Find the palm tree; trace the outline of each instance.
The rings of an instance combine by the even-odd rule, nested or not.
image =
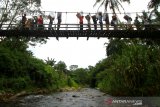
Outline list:
[[[49,56],[46,61],[45,59],[46,64],[47,64],[53,67],[54,66],[56,62],[54,58],[53,60],[52,57],[50,60]]]
[[[150,14],[150,19],[152,16],[156,17],[155,21],[154,19],[153,22],[160,23],[160,14],[158,9],[160,6],[160,0],[150,0],[150,2],[148,4],[148,9],[152,9],[151,13]],[[154,14],[156,15],[153,15]]]
[[[95,2],[94,6],[98,3],[100,3],[99,8],[103,5],[105,6],[105,10],[107,13],[108,7],[112,10],[114,14],[116,14],[116,10],[118,10],[120,13],[120,7],[124,10],[123,6],[122,6],[121,2],[126,2],[130,3],[130,0],[96,0],[96,4]]]
[[[153,8],[157,10],[160,5],[160,0],[151,0],[148,5],[148,8],[151,9]]]

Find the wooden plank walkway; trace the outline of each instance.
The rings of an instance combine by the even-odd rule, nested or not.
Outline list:
[[[88,40],[90,37],[99,38],[115,37],[120,38],[145,38],[160,39],[160,30],[82,30],[84,31],[76,30],[45,30],[0,30],[0,36],[4,36],[9,37],[14,36],[18,36],[35,37],[56,37],[57,39],[61,37],[67,37],[65,38],[74,37],[78,37],[76,38],[83,37],[87,37]]]

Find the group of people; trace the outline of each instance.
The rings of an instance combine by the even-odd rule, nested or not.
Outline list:
[[[106,13],[102,15],[101,11],[100,13],[99,11],[98,15],[96,15],[90,16],[90,14],[85,16],[85,17],[87,21],[88,30],[91,30],[91,21],[90,21],[92,17],[92,20],[94,24],[94,30],[97,30],[97,22],[99,19],[100,29],[103,30],[103,21],[105,21],[106,25],[106,27],[109,31],[109,17],[107,13]],[[76,15],[78,19],[79,17],[80,30],[83,30],[83,20],[84,18],[83,13],[79,13],[79,11]]]
[[[120,24],[118,26],[118,19],[116,15],[113,15],[110,23],[109,18],[109,17],[108,13],[103,13],[102,15],[102,12],[99,12],[95,15],[91,16],[90,14],[85,16],[86,20],[87,20],[88,30],[91,30],[91,23],[90,19],[92,18],[93,23],[94,27],[94,30],[97,30],[97,21],[99,21],[99,25],[101,30],[103,30],[103,21],[105,22],[106,30],[109,30],[110,25],[112,26],[114,30],[118,30],[118,28]],[[146,17],[144,17],[142,18],[142,22],[141,24],[138,18],[138,16],[136,16],[134,21],[132,25],[132,18],[128,15],[124,15],[124,17],[122,17],[126,20],[126,24],[122,24],[125,25],[125,29],[132,30],[134,29],[133,25],[135,26],[136,30],[141,30],[143,29],[142,25],[143,25],[145,30],[149,28],[148,26],[150,26],[151,22],[151,20]],[[83,13],[78,13],[75,15],[79,18],[80,30],[83,30],[83,17],[84,19]]]
[[[36,29],[41,30],[43,29],[43,19],[41,14],[39,17],[35,16],[32,17],[34,18],[28,18],[28,20],[25,13],[23,16],[22,14],[22,17],[21,24],[22,22],[21,26],[22,24],[21,29],[24,30],[38,30]]]
[[[24,14],[22,15],[21,26],[22,24],[21,29],[24,30],[44,30],[44,20],[42,16],[43,15],[39,15],[39,17],[35,16],[32,17],[34,18],[28,18],[27,20],[26,14]],[[50,15],[48,15],[47,18],[49,19],[48,30],[53,30],[53,27],[52,27],[54,19],[56,18],[54,17],[53,17]],[[57,30],[59,30],[62,19],[60,18],[62,17],[61,12],[58,12],[57,17],[58,22],[57,25]]]
[[[91,19],[92,19],[94,27],[94,30],[97,30],[97,21],[99,22],[100,30],[103,30],[103,20],[105,23],[106,30],[109,30],[110,25],[114,27],[113,28],[114,30],[118,30],[118,19],[116,15],[113,15],[110,23],[109,18],[109,17],[108,13],[103,13],[102,15],[102,12],[98,12],[97,14],[91,16],[90,14],[89,14],[85,16],[83,16],[83,13],[79,13],[79,11],[76,15],[79,20],[80,30],[83,30],[83,19],[85,18],[87,20],[87,24],[88,28],[87,30],[91,30]],[[35,16],[32,17],[34,18],[28,18],[27,20],[26,15],[27,14],[23,14],[22,16],[22,20],[21,23],[22,27],[20,28],[27,30],[44,30],[44,23],[42,15],[39,15],[39,17]],[[130,16],[126,15],[123,18],[127,21],[126,26],[126,28],[132,30],[133,28],[132,23],[131,25],[132,19]],[[52,28],[53,22],[55,18],[54,16],[48,15],[47,17],[49,21],[48,28],[48,30],[53,30],[53,26]],[[57,14],[57,30],[61,29],[60,28],[60,27],[62,20],[62,14],[63,13],[59,12]],[[141,30],[141,25],[138,19],[138,17],[135,17],[134,24],[137,30]],[[144,24],[148,22],[148,19],[144,19]]]

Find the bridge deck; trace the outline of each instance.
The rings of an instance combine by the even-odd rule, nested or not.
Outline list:
[[[76,30],[50,30],[52,31],[46,30],[0,30],[0,36],[5,36],[9,37],[14,36],[19,36],[36,37],[58,37],[56,38],[63,37],[67,37],[65,38],[72,37],[94,37],[101,38],[110,37],[127,38],[160,38],[160,31],[158,30],[82,30],[84,31]]]
[[[14,36],[19,36],[36,37],[56,37],[58,39],[60,37],[67,37],[65,38],[72,37],[85,37],[90,38],[88,37],[104,38],[109,37],[126,38],[149,38],[156,39],[160,38],[160,31],[158,30],[82,30],[84,31],[76,30],[45,30],[0,30],[0,36],[5,36],[9,37]]]

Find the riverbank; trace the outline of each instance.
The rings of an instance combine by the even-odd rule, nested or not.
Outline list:
[[[57,92],[45,94],[33,94],[22,96],[17,97],[15,102],[14,100],[13,100],[9,102],[0,102],[0,107],[114,107],[112,106],[117,107],[160,107],[160,102],[159,104],[160,98],[156,97],[115,97],[108,95],[104,93],[99,90],[90,88],[82,88],[78,90],[68,91],[62,92]],[[124,102],[126,101],[132,101],[130,102]]]
[[[64,92],[56,92],[47,94],[42,94],[32,95],[32,94],[30,95],[18,97],[16,101],[8,102],[4,102],[0,103],[0,106],[5,107],[105,107],[106,105],[106,103],[104,101],[108,96],[96,89],[86,88],[82,88],[80,89],[71,91],[71,89],[68,90]],[[62,90],[64,91],[64,89]]]
[[[63,87],[65,88],[61,88],[56,90],[54,89],[55,90],[51,89],[41,88],[37,88],[30,90],[25,90],[18,92],[6,92],[0,93],[0,102],[5,102],[16,101],[18,97],[24,97],[28,95],[33,95],[44,94],[42,95],[58,92],[67,92],[74,91],[78,91],[82,88],[80,87],[75,87],[77,88],[73,87]]]

